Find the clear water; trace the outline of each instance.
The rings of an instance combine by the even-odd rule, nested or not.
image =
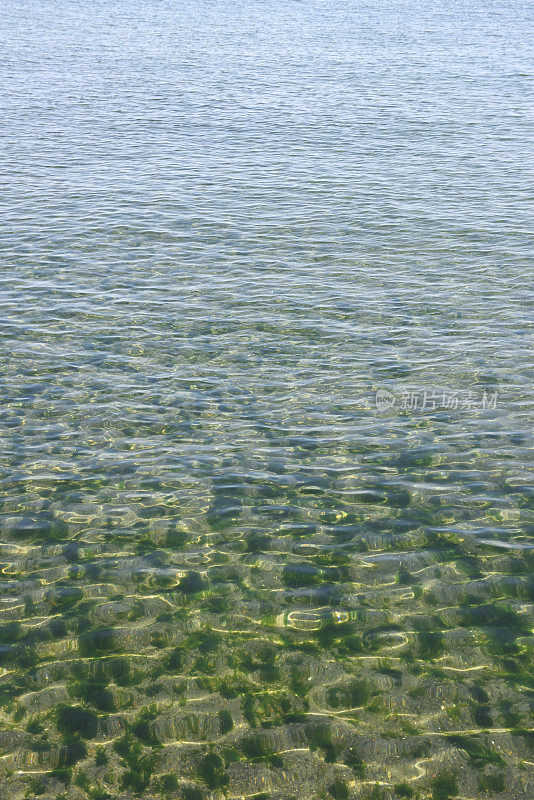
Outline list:
[[[393,796],[403,782],[415,796],[458,790],[463,797],[529,798],[534,788],[529,748],[532,622],[532,487],[529,476],[532,418],[531,148],[532,6],[523,2],[120,2],[6,2],[0,11],[2,168],[1,377],[0,797],[184,797],[346,797]]]

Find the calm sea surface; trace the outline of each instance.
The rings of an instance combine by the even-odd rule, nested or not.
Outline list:
[[[446,797],[528,798],[534,793],[531,724],[533,491],[529,471],[532,442],[532,126],[532,6],[526,2],[353,2],[4,1],[0,10],[1,255],[0,292],[0,798],[221,798],[289,798]]]

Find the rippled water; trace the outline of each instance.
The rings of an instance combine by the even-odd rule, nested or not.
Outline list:
[[[533,181],[528,122],[532,9],[525,2],[250,2],[6,2],[0,11],[2,184],[0,523],[0,798],[129,798],[301,798],[532,797],[532,488],[528,472],[532,443],[531,256],[529,190]]]

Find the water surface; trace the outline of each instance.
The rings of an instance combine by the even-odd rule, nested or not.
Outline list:
[[[94,798],[259,798],[478,797],[527,798],[534,792],[531,722],[532,656],[531,309],[531,158],[529,132],[532,10],[526,2],[190,2],[6,2],[0,11],[2,182],[0,525],[0,798]]]

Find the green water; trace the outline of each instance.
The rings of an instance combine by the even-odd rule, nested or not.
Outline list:
[[[532,386],[529,104],[531,9],[525,2],[226,2],[5,2],[0,12],[3,227],[0,284],[0,798],[229,800],[527,798],[534,794],[532,738]]]

